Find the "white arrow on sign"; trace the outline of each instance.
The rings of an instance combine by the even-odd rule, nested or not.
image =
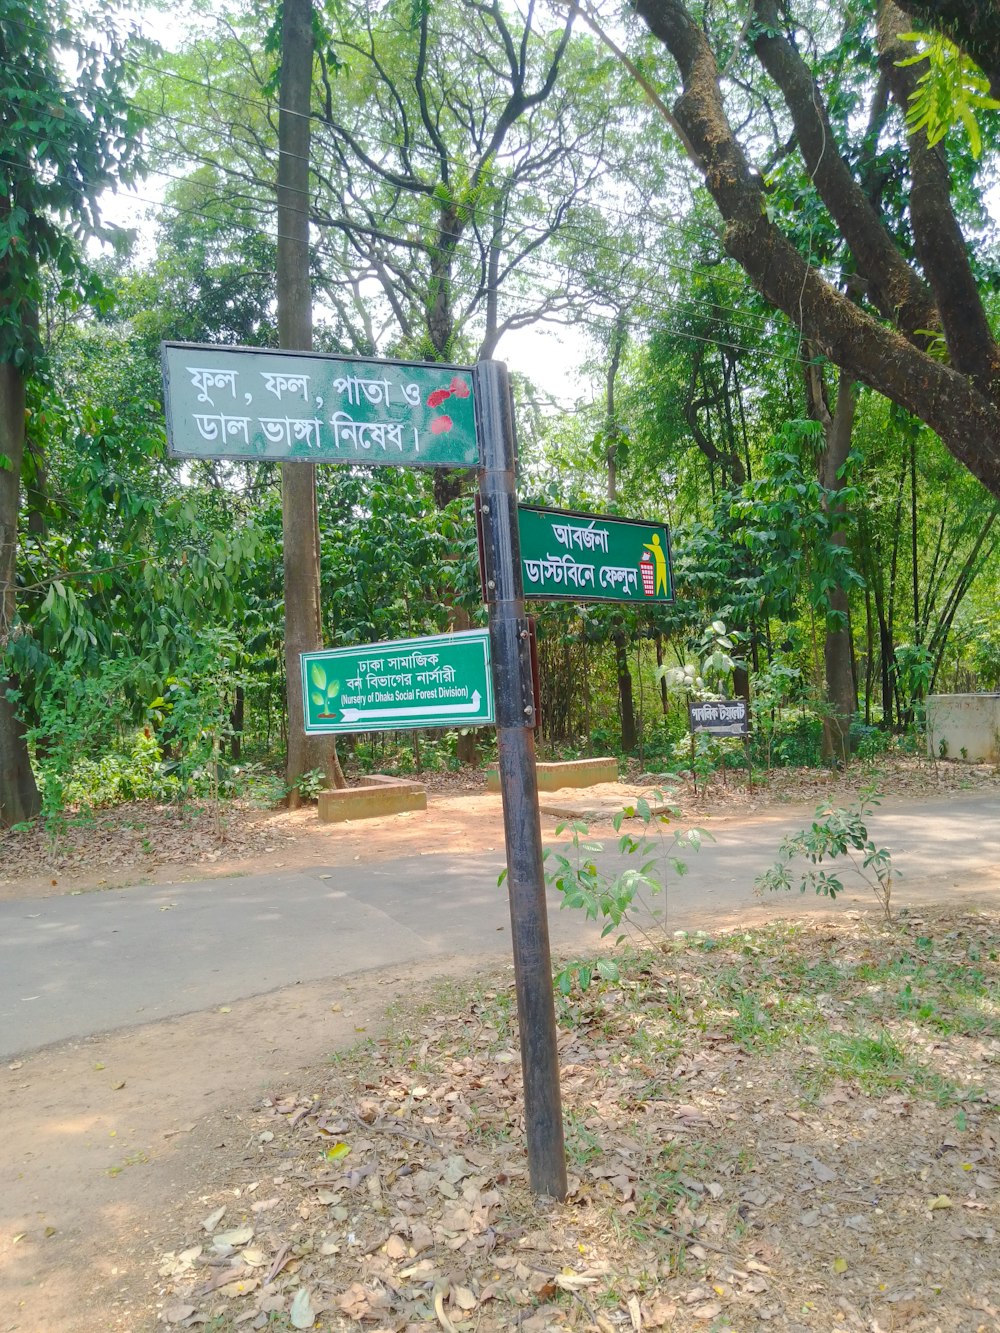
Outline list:
[[[341,713],[341,720],[346,723],[382,719],[389,719],[431,715],[435,717],[465,715],[480,712],[481,700],[480,692],[475,690],[470,703],[438,706],[433,704],[420,707],[412,707],[362,710],[353,708],[344,709]]]

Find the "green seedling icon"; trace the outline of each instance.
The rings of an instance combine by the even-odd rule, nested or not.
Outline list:
[[[316,662],[311,664],[309,669],[310,697],[312,703],[319,711],[318,716],[324,718],[334,718],[336,715],[331,706],[338,695],[340,690],[340,681],[328,679],[326,670],[321,663]]]

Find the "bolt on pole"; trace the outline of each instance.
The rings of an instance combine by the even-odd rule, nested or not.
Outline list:
[[[529,624],[524,609],[515,484],[516,450],[512,397],[507,369],[501,362],[479,362],[473,370],[481,455],[479,486],[497,728],[499,774],[502,797],[522,1070],[530,1184],[533,1192],[564,1199],[567,1185],[554,1002],[534,746],[535,708],[532,680]]]

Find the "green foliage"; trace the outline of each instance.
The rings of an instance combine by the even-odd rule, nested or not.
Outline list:
[[[603,843],[590,839],[588,825],[578,819],[557,824],[556,835],[570,830],[569,846],[545,848],[545,880],[561,894],[560,907],[583,911],[588,920],[603,921],[602,939],[618,932],[616,944],[640,938],[652,947],[664,947],[667,928],[667,870],[680,876],[687,872],[687,863],[676,854],[684,849],[698,850],[703,840],[712,836],[695,828],[665,832],[677,811],[661,808],[665,793],[656,790],[616,814],[613,821],[618,837],[616,852],[625,862],[624,869],[608,869],[596,859],[606,850]],[[619,979],[617,965],[605,958],[594,961],[576,960],[565,965],[554,978],[559,992],[568,996],[576,986],[585,991],[595,976],[608,981]],[[620,830],[626,818],[640,820],[643,829],[638,837]],[[658,915],[651,900],[663,894],[662,912]]]
[[[672,748],[670,770],[674,773],[689,773],[693,775],[694,784],[704,791],[713,775],[728,763],[730,767],[742,766],[745,761],[742,741],[735,738],[721,737],[699,731],[676,741]]]
[[[929,686],[932,674],[933,660],[927,648],[919,644],[898,644],[895,651],[895,672],[905,697],[912,700],[923,697]]]
[[[879,804],[873,789],[866,789],[855,804],[847,808],[817,807],[815,819],[809,828],[784,838],[780,846],[777,861],[754,881],[755,892],[761,894],[766,891],[790,891],[797,887],[802,894],[811,889],[817,894],[835,898],[845,888],[839,874],[822,869],[809,869],[794,875],[790,868],[792,862],[801,857],[815,866],[844,856],[873,891],[887,919],[891,922],[891,895],[893,879],[892,857],[889,849],[877,847],[869,836],[866,822],[872,809]]]
[[[922,732],[926,723],[926,697],[933,677],[934,659],[929,650],[921,644],[900,644],[895,649],[893,670],[898,686],[900,697],[904,704],[904,715],[908,721],[916,725],[918,731]]]
[[[33,374],[42,349],[36,313],[42,303],[44,274],[54,274],[59,299],[68,306],[98,299],[103,291],[78,242],[86,235],[113,235],[100,221],[96,199],[103,188],[133,179],[139,167],[139,114],[129,95],[133,39],[119,5],[105,0],[83,12],[59,0],[6,0],[0,22],[0,156],[0,194],[6,205],[0,212],[0,277],[5,295],[0,311],[0,359]]]
[[[823,617],[825,628],[840,629],[844,616],[831,608],[830,594],[835,588],[848,589],[861,586],[862,580],[854,568],[850,548],[833,540],[842,525],[841,509],[851,513],[859,499],[857,488],[845,482],[834,494],[816,478],[815,456],[822,445],[822,426],[813,421],[789,421],[781,427],[757,477],[734,494],[729,503],[731,540],[751,554],[757,567],[742,578],[743,592],[760,598],[770,613],[785,621],[794,616],[796,597],[802,592],[813,611]]]
[[[275,242],[269,232],[259,226],[259,212],[243,190],[235,201],[226,193],[224,169],[215,164],[201,166],[181,180],[171,182],[167,195],[169,207],[160,218],[155,255],[146,267],[116,278],[116,320],[126,319],[159,373],[159,342],[163,339],[259,346],[278,345],[274,302]]]
[[[850,735],[852,752],[862,761],[870,761],[890,752],[893,747],[893,736],[883,728],[855,722],[852,726]]]
[[[750,674],[750,690],[752,705],[752,731],[751,750],[757,760],[768,770],[773,766],[813,765],[819,762],[822,734],[822,722],[812,710],[816,694],[805,680],[801,669],[779,650],[761,670]]]
[[[192,646],[183,674],[167,677],[161,694],[155,691],[148,660],[124,654],[103,660],[92,671],[81,671],[78,653],[48,664],[38,696],[37,721],[27,732],[40,774],[43,816],[51,823],[60,821],[72,808],[90,808],[128,800],[161,800],[201,794],[216,795],[231,780],[221,757],[220,742],[229,736],[232,692],[239,678],[234,666],[235,645],[232,637],[217,631],[208,633]]]
[[[907,128],[913,133],[925,128],[929,145],[934,146],[959,124],[964,129],[972,156],[978,160],[982,152],[982,137],[977,119],[984,111],[1000,109],[1000,103],[990,95],[990,84],[976,64],[942,33],[928,34],[911,32],[902,35],[904,40],[919,44],[924,48],[915,55],[899,62],[903,67],[927,62],[927,68],[920,76],[906,115]]]
[[[231,733],[230,713],[235,688],[244,681],[239,667],[240,647],[235,635],[228,631],[212,629],[203,632],[192,644],[182,673],[167,678],[163,692],[148,703],[148,712],[167,757],[164,770],[177,780],[183,793],[195,788],[214,790],[219,778],[219,746]]]
[[[722,620],[714,620],[698,633],[692,633],[687,642],[686,660],[681,666],[656,668],[656,680],[665,682],[668,691],[685,701],[719,698],[729,684],[736,663],[730,654],[739,636],[730,634]]]
[[[657,669],[657,679],[665,679],[668,690],[679,694],[686,699],[705,700],[721,697],[716,691],[721,690],[730,682],[736,663],[731,653],[740,636],[728,632],[724,620],[713,620],[690,645],[696,661],[677,667]]]
[[[315,803],[318,799],[320,793],[327,788],[326,776],[323,770],[316,768],[300,774],[296,779],[294,785],[302,799]]]
[[[980,688],[996,690],[1000,685],[1000,619],[990,616],[980,618],[975,624],[971,638],[971,657],[978,679]]]
[[[73,809],[84,811],[132,801],[173,799],[179,793],[178,783],[164,772],[161,748],[149,729],[139,729],[113,746],[103,746],[90,756],[77,757],[67,766],[61,747],[53,751],[40,766],[44,816],[50,824]]]
[[[769,739],[769,758],[772,765],[778,767],[818,767],[821,761],[822,735],[822,718],[817,714],[807,710],[787,713],[772,729]]]

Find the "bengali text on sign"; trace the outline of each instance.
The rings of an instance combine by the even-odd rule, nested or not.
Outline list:
[[[402,466],[467,467],[478,461],[471,371],[467,368],[420,363],[346,359],[330,355],[164,342],[162,349],[169,452],[175,456]]]
[[[524,594],[526,598],[653,603],[674,600],[668,531],[665,525],[601,515],[519,506],[518,515]]]
[[[488,630],[468,631],[302,654],[301,661],[305,729],[308,734],[406,729],[420,727],[459,727],[488,725],[495,721]]]

